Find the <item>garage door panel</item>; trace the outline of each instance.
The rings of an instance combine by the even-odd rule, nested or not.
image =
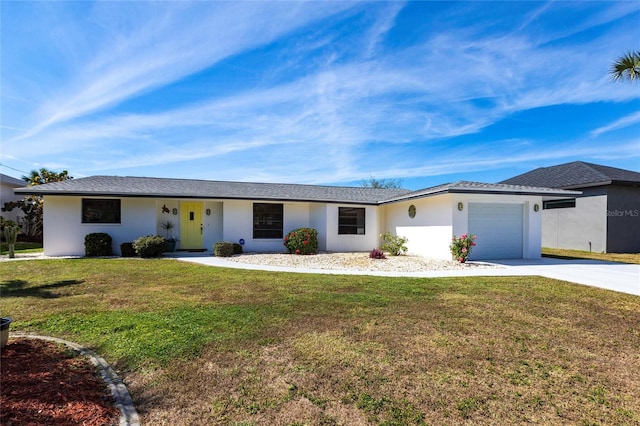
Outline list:
[[[474,260],[508,258],[521,258],[523,242],[523,204],[469,203],[468,224],[469,233],[477,236],[476,245],[471,254],[470,259]]]

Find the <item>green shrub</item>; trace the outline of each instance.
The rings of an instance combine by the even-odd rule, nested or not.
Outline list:
[[[214,244],[214,255],[220,257],[231,257],[234,253],[234,247],[232,243],[228,242],[218,242]]]
[[[137,255],[132,242],[125,242],[120,245],[121,256],[124,257],[136,257]]]
[[[243,248],[241,244],[235,243],[233,245],[233,254],[235,255],[239,254],[243,254]]]
[[[467,234],[465,233],[458,238],[454,235],[451,242],[450,246],[450,250],[452,255],[454,259],[461,263],[465,263],[470,255],[472,249],[475,245],[476,236],[472,234]]]
[[[150,235],[141,237],[134,241],[132,245],[136,253],[141,257],[146,258],[157,257],[161,257],[166,248],[166,243],[164,237],[157,235]]]
[[[284,239],[284,246],[288,249],[289,253],[301,254],[303,255],[316,254],[318,250],[317,230],[310,228],[299,228],[290,232]]]
[[[408,238],[394,235],[389,232],[379,235],[383,239],[383,243],[381,249],[386,252],[393,256],[399,256],[405,254],[407,251],[406,243],[408,242]]]
[[[113,254],[112,243],[112,238],[109,234],[105,233],[93,233],[85,235],[85,256],[89,257],[104,256],[110,256]]]

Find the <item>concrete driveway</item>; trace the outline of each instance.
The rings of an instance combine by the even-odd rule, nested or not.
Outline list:
[[[539,259],[496,260],[487,262],[503,265],[518,275],[537,275],[560,280],[636,295],[640,296],[640,265],[578,259],[572,260],[549,258],[544,257]]]
[[[268,266],[234,262],[219,257],[215,257],[208,253],[178,253],[171,253],[171,257],[184,261],[220,267],[273,271],[324,274],[359,275],[388,276],[400,276],[424,278],[438,277],[475,276],[541,276],[640,296],[640,265],[627,264],[590,260],[569,260],[550,258],[506,260],[490,260],[485,262],[501,266],[501,268],[487,269],[453,270],[413,272],[384,272],[344,270],[309,269],[277,266]]]

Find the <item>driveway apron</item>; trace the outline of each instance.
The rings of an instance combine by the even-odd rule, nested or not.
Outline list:
[[[538,275],[551,278],[636,295],[640,296],[640,265],[580,259],[572,260],[548,258],[536,259],[498,260],[488,262],[506,266],[522,275]]]

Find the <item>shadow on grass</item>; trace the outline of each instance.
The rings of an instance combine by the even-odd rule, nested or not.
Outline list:
[[[14,279],[15,280],[7,280],[1,283],[0,284],[0,292],[6,297],[28,297],[51,298],[56,298],[62,296],[51,291],[52,290],[67,287],[73,285],[81,284],[85,281],[79,280],[64,280],[33,287],[27,287],[28,283],[27,281]]]

